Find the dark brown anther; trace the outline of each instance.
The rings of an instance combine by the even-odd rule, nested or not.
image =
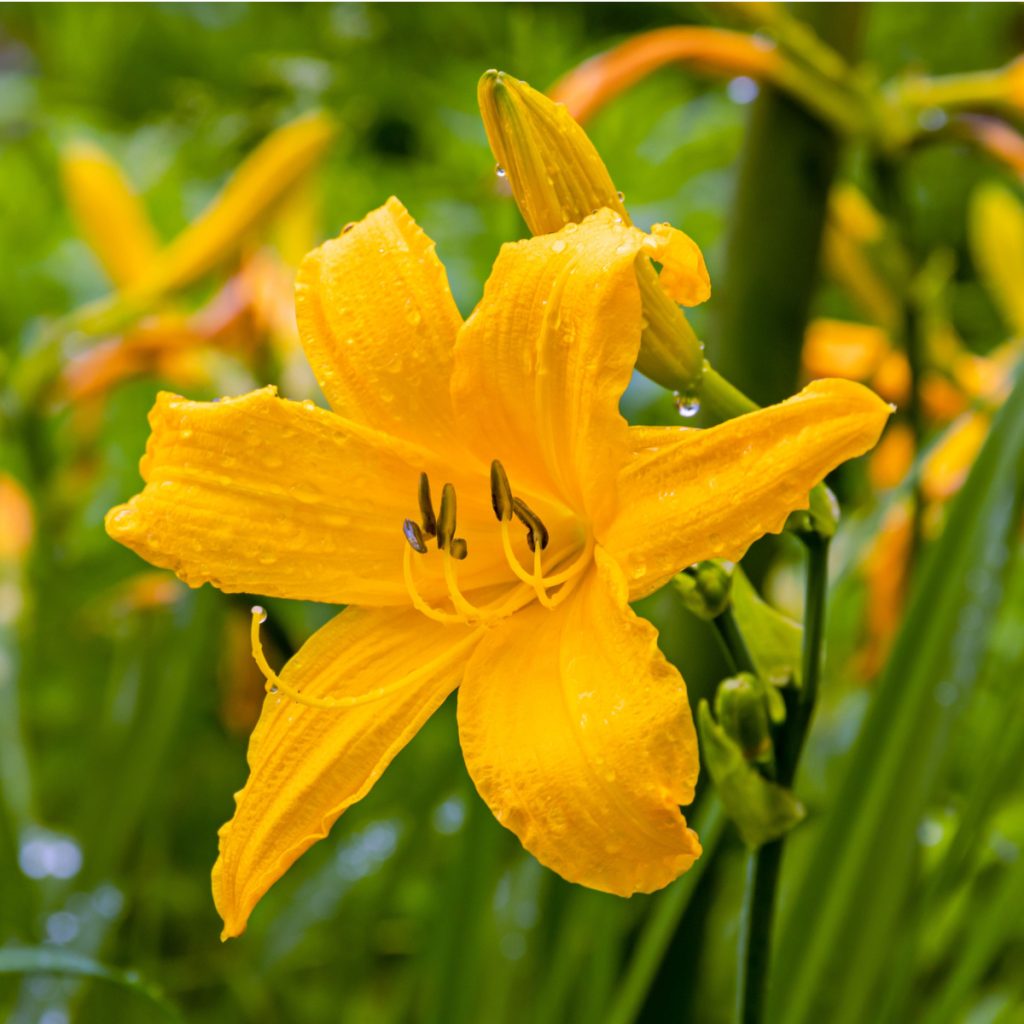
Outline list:
[[[513,511],[515,515],[528,529],[527,538],[528,545],[531,551],[535,551],[538,543],[541,550],[545,550],[549,541],[549,535],[547,529],[539,517],[519,498],[513,498]]]
[[[501,463],[497,460],[493,460],[491,465],[490,474],[492,506],[499,522],[509,522],[513,517],[513,497],[507,476]]]
[[[454,538],[451,543],[450,552],[451,556],[457,560],[464,560],[468,554],[468,545],[465,539],[461,538]]]
[[[456,495],[454,487],[451,483],[446,483],[443,488],[439,513],[436,528],[438,547],[442,550],[449,550],[455,537],[456,523]]]
[[[403,525],[403,533],[411,548],[416,552],[420,554],[427,554],[427,546],[420,525],[411,519],[405,519]]]
[[[425,472],[421,472],[419,481],[418,498],[421,516],[422,532],[428,538],[435,537],[437,530],[436,519],[431,497],[429,479]]]

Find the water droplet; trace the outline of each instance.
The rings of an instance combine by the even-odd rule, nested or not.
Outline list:
[[[407,319],[410,325],[415,326],[419,325],[422,320],[422,316],[418,310],[410,310],[407,315]]]
[[[506,178],[506,170],[500,164],[495,166],[495,173],[498,178]]]
[[[559,253],[563,252],[566,248],[567,243],[563,239],[559,239],[552,243],[552,249],[555,253]]]
[[[621,190],[617,192],[617,197],[620,202],[625,202],[625,193]]]
[[[251,608],[252,614],[256,617],[259,623],[261,624],[267,621],[267,612],[262,606],[256,605]]]
[[[693,395],[685,395],[679,392],[675,392],[673,397],[676,408],[679,415],[685,418],[693,418],[701,409],[699,398]]]

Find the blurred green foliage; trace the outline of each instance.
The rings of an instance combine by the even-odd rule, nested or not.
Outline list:
[[[361,803],[265,897],[244,937],[222,947],[208,883],[219,828],[244,777],[246,735],[224,708],[259,696],[259,680],[245,677],[229,636],[250,603],[204,589],[143,610],[125,603],[119,586],[146,567],[103,534],[102,513],[136,490],[148,408],[162,382],[148,378],[122,385],[104,403],[97,437],[83,448],[71,408],[48,408],[31,435],[0,438],[1,466],[24,481],[36,511],[37,543],[23,578],[2,581],[28,602],[17,633],[3,627],[21,707],[0,685],[0,752],[26,789],[6,792],[0,824],[0,1015],[18,1023],[201,1021],[504,1022],[730,1020],[741,846],[704,793],[706,860],[664,894],[624,901],[568,885],[530,859],[477,798],[462,766],[450,701]],[[323,238],[396,193],[435,240],[464,313],[477,301],[499,243],[522,235],[520,217],[497,180],[474,102],[477,77],[494,65],[544,88],[581,60],[636,31],[683,22],[730,22],[730,11],[687,4],[0,5],[0,375],[56,317],[106,291],[98,265],[74,232],[59,185],[57,151],[74,136],[96,139],[128,170],[165,238],[196,216],[246,153],[277,124],[316,106],[332,112],[342,129],[324,167]],[[884,989],[872,951],[892,950],[899,981],[882,1002],[863,1007],[859,1020],[1024,1021],[1024,926],[1020,915],[1024,809],[1020,682],[1024,659],[1024,570],[1018,552],[1005,575],[1008,598],[986,591],[969,680],[927,751],[928,779],[908,797],[906,857],[927,879],[904,923],[857,933],[867,1000]],[[616,100],[588,127],[640,225],[667,219],[697,238],[715,281],[723,275],[724,239],[748,111],[723,86],[666,69]],[[863,595],[850,582],[856,549],[877,526],[882,511],[874,508],[839,541],[840,581],[834,589],[826,699],[798,788],[810,821],[795,832],[783,890],[787,955],[779,985],[800,977],[799,957],[814,944],[815,895],[798,887],[821,842],[843,845],[835,794],[870,802],[867,781],[839,784],[871,696],[853,685],[844,653],[855,645]],[[911,67],[944,73],[999,65],[1021,50],[1024,20],[1016,4],[880,5],[870,10],[863,52],[887,76]],[[966,244],[966,200],[978,180],[1008,175],[948,144],[906,158],[907,229],[918,253],[949,247],[957,260],[948,300],[966,344],[983,353],[1005,336],[997,311],[975,278]],[[727,672],[708,625],[690,617],[669,587],[642,603],[698,703]],[[270,601],[278,660],[295,650],[330,610]],[[678,422],[671,396],[638,378],[623,405],[636,422]],[[865,894],[858,888],[831,897],[828,938],[840,943]],[[847,313],[848,300],[829,285],[815,293],[815,312]],[[926,767],[911,759],[886,783],[898,787]],[[930,628],[927,604],[918,607],[919,635],[903,640],[904,655]],[[843,173],[864,178],[863,153],[846,156]],[[865,491],[856,469],[838,483],[848,496]],[[784,540],[774,576],[784,583],[792,552]],[[898,708],[901,678],[887,678],[883,699]],[[871,819],[871,841],[887,843],[885,823]],[[880,885],[863,859],[857,886]],[[812,876],[826,889],[834,882],[819,860]],[[716,299],[694,321],[711,331]],[[871,757],[861,749],[856,762],[870,776]]]

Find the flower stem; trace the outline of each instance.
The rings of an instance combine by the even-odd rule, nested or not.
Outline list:
[[[738,941],[739,967],[736,1013],[736,1024],[761,1024],[764,1016],[776,894],[785,841],[784,836],[748,852],[745,888]],[[788,690],[786,719],[776,738],[777,781],[785,788],[792,785],[815,706],[819,685],[825,624],[828,571],[828,539],[813,535],[803,537],[808,550],[801,686],[798,694]]]
[[[756,669],[751,655],[733,614],[730,605],[711,621],[715,628],[733,672],[747,672],[756,674]]]

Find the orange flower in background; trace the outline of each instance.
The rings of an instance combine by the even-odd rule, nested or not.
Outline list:
[[[608,102],[658,69],[670,64],[684,63],[714,73],[770,79],[779,72],[781,62],[774,44],[751,35],[719,29],[686,26],[660,29],[640,34],[604,53],[594,56],[561,78],[550,90],[551,97],[558,102],[564,103],[575,120],[582,124]]]
[[[836,465],[872,446],[890,411],[861,385],[819,380],[789,401],[706,430],[628,426],[617,410],[641,346],[641,301],[635,268],[647,238],[607,209],[557,232],[503,247],[477,311],[462,324],[434,248],[395,199],[306,258],[297,291],[301,339],[333,412],[278,398],[272,388],[210,404],[162,394],[151,414],[152,435],[141,465],[146,489],[107,515],[110,535],[193,585],[349,605],[309,640],[278,676],[262,657],[254,614],[254,651],[272,687],[249,748],[250,776],[223,831],[213,891],[227,937],[239,934],[258,899],[346,808],[366,794],[394,756],[458,685],[460,737],[467,766],[484,801],[538,859],[572,881],[622,895],[660,888],[689,867],[701,849],[678,808],[691,800],[699,763],[683,679],[658,651],[655,630],[628,607],[693,562],[710,557],[738,558],[756,537],[781,529],[790,511],[807,505],[809,489]]]

